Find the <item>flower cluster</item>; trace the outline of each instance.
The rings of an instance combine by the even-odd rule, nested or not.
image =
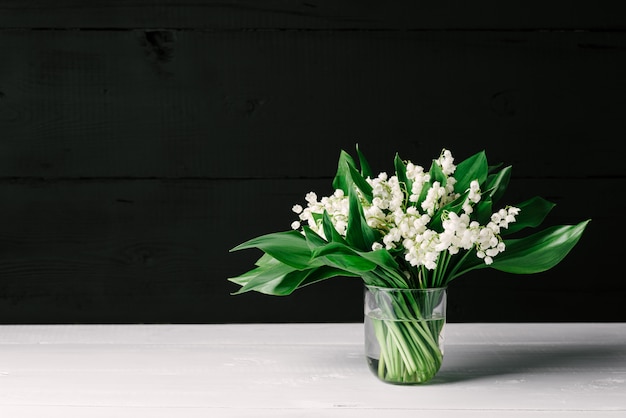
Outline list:
[[[371,202],[359,192],[359,198],[367,224],[372,228],[380,232],[381,239],[372,245],[372,250],[385,249],[392,252],[400,252],[411,266],[435,270],[441,254],[446,252],[450,255],[474,248],[478,257],[488,265],[492,263],[495,256],[506,249],[499,232],[515,221],[521,209],[510,206],[499,210],[492,214],[488,223],[483,225],[471,218],[474,208],[481,200],[482,194],[478,180],[471,181],[468,190],[462,195],[454,190],[456,185],[454,159],[450,151],[444,149],[435,163],[441,168],[445,181],[431,181],[431,174],[422,167],[406,161],[406,182],[401,181],[397,175],[390,176],[383,171],[376,178],[366,177],[366,181],[372,188]],[[298,230],[304,222],[320,236],[326,239],[323,228],[322,215],[326,213],[339,234],[345,236],[348,224],[349,199],[341,189],[337,189],[331,196],[319,198],[312,191],[306,195],[306,208],[294,204],[293,211],[299,215],[299,220],[292,223],[292,229]],[[439,210],[464,196],[459,211]],[[438,221],[438,228],[431,227],[434,220]]]
[[[287,295],[305,286],[335,277],[360,277],[366,286],[405,289],[441,288],[469,272],[484,268],[515,274],[532,274],[546,271],[558,264],[578,242],[590,219],[571,225],[556,225],[536,230],[555,205],[537,195],[510,207],[498,203],[505,193],[511,176],[511,166],[489,165],[484,151],[480,151],[456,164],[450,152],[444,149],[427,170],[395,155],[393,175],[374,172],[357,145],[356,159],[342,149],[332,183],[334,192],[329,196],[320,198],[313,192],[306,194],[306,205],[293,205],[293,211],[299,215],[290,230],[265,234],[248,240],[234,247],[231,251],[255,248],[264,252],[252,269],[228,280],[240,286],[236,294],[254,291],[272,295]]]

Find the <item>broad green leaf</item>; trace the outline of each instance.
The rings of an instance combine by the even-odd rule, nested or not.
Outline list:
[[[279,294],[276,289],[280,286],[285,287],[292,287],[295,289],[299,283],[303,280],[306,275],[306,270],[298,270],[281,262],[264,265],[255,269],[245,274],[238,277],[228,279],[228,280],[241,286],[241,288],[233,294],[239,294],[251,291],[256,291],[262,293],[275,295]],[[300,273],[293,275],[289,275],[294,272]]]
[[[373,192],[372,187],[361,175],[356,169],[356,168],[350,165],[349,170],[351,176],[351,180],[356,188],[360,190],[365,198],[371,203],[373,196]]]
[[[483,193],[488,190],[492,201],[495,203],[499,201],[506,191],[510,180],[511,173],[512,167],[508,166],[498,172],[498,173],[489,175],[485,184],[486,189]]]
[[[265,269],[257,269],[256,274],[241,287],[234,295],[252,291],[275,296],[285,296],[290,294],[297,289],[302,287],[319,281],[338,276],[353,277],[358,277],[360,276],[340,269],[327,266],[322,266],[305,270],[295,270],[281,263]],[[241,284],[238,278],[228,279],[236,284]]]
[[[392,276],[398,281],[404,282],[404,278],[401,274],[399,265],[391,254],[386,249],[382,249],[374,251],[356,251],[350,246],[338,243],[330,243],[325,246],[318,248],[313,254],[314,257],[325,258],[331,257],[333,265],[355,272],[360,272],[371,271],[374,267],[379,267],[386,272],[386,275]],[[350,260],[350,263],[355,263],[352,267],[346,264],[335,264],[338,257],[345,257]]]
[[[388,250],[384,249],[360,253],[361,256],[374,263],[384,272],[383,276],[385,277],[388,283],[392,283],[396,287],[408,287],[406,283],[406,279],[400,271],[400,268],[397,262],[389,252]]]
[[[455,191],[458,193],[463,193],[469,188],[471,181],[476,180],[481,184],[487,179],[488,171],[488,165],[485,152],[481,151],[466,159],[458,164],[455,171],[454,176],[457,181],[455,185]]]
[[[327,244],[327,241],[326,241],[309,227],[305,226],[302,228],[305,235],[306,241],[311,252],[311,253],[318,248]]]
[[[350,247],[349,245],[335,242],[332,242],[318,248],[312,253],[312,257],[319,258],[317,257],[322,257],[328,254],[339,254],[354,255],[359,253],[356,250]]]
[[[339,233],[335,228],[331,221],[330,217],[326,211],[324,211],[323,218],[323,227],[324,233],[326,237],[329,242],[336,242],[345,243],[345,239]]]
[[[370,261],[375,263],[383,269],[398,272],[401,270],[397,262],[387,249],[382,248],[378,250],[365,252],[360,253],[362,256]]]
[[[406,165],[404,161],[400,157],[397,153],[394,160],[395,171],[399,182],[403,187],[407,196],[411,194],[412,188],[412,181],[407,178],[406,169]]]
[[[509,240],[505,240],[506,248],[504,252],[496,256],[490,267],[505,272],[517,274],[529,274],[545,271],[555,266],[564,258],[577,243],[590,220],[586,220],[576,225],[557,226],[551,227],[524,238]]]
[[[455,267],[448,280],[448,282],[472,270],[487,268],[492,268],[507,272],[519,274],[528,274],[543,271],[553,267],[561,261],[577,243],[589,221],[588,220],[572,226],[564,225],[551,227],[525,238],[514,240],[505,240],[506,250],[494,257],[493,265],[486,265],[483,260],[477,257],[474,249],[464,253],[456,255],[454,263]]]
[[[356,148],[356,150],[359,161],[360,168],[360,172],[363,178],[373,177],[373,173],[371,168],[367,160],[361,151],[357,143]]]
[[[259,274],[262,268],[254,268],[238,276],[229,278],[227,280],[239,285],[242,286],[246,285],[249,282],[255,277]]]
[[[341,189],[347,195],[351,188],[351,184],[349,168],[350,166],[354,166],[354,160],[346,151],[342,150],[340,153],[336,174],[333,180],[332,185],[334,189]]]
[[[391,284],[396,287],[407,288],[406,279],[401,273],[399,265],[390,253],[385,249],[374,251],[356,251],[352,248],[348,246],[335,243],[331,243],[315,252],[314,256],[327,260],[333,266],[350,272],[361,277],[369,284],[382,284],[380,277],[384,277],[384,283],[388,285]],[[374,270],[379,271],[378,275],[373,273]]]
[[[376,268],[376,264],[362,257],[359,252],[350,247],[350,246],[339,243],[330,243],[322,247],[320,247],[313,252],[313,257],[320,260],[326,265],[338,268],[357,274],[366,271],[370,271]]]
[[[341,189],[347,195],[353,192],[354,187],[358,188],[370,202],[372,198],[372,188],[358,171],[355,166],[354,160],[349,154],[342,150],[339,162],[337,172],[333,181],[333,187],[336,189]]]
[[[376,240],[378,236],[375,230],[374,230],[368,226],[363,213],[362,207],[356,192],[352,192],[349,196],[349,211],[348,222],[345,241],[350,245],[359,250],[364,251],[370,251],[372,245]]]
[[[509,224],[508,229],[501,229],[500,235],[504,236],[514,233],[528,227],[537,227],[542,223],[550,211],[554,208],[555,204],[541,197],[536,196],[532,198],[514,206],[520,209],[520,213],[516,217],[516,222]]]
[[[322,266],[314,269],[311,269],[302,282],[298,285],[298,289],[308,285],[314,283],[330,278],[337,277],[361,277],[361,274],[356,274],[329,266]]]
[[[435,182],[439,182],[442,187],[447,184],[447,177],[444,173],[442,169],[434,159],[430,168],[429,174],[430,176],[430,182],[431,186]]]
[[[267,253],[281,262],[298,269],[305,269],[311,267],[311,252],[304,236],[299,231],[290,231],[273,233],[254,238],[235,247],[230,251],[235,251],[253,248],[257,248]]]
[[[350,272],[357,275],[367,271],[375,270],[376,264],[358,255],[340,254],[331,254],[333,253],[324,255],[324,259],[328,262],[324,264]]]
[[[487,199],[479,201],[475,206],[474,209],[475,214],[474,217],[481,225],[486,225],[490,221],[493,209],[492,207],[492,203],[491,199]]]
[[[391,288],[395,286],[395,283],[387,278],[384,274],[379,274],[376,269],[368,272],[364,272],[361,274],[361,278],[364,284],[370,286],[389,287]]]
[[[266,253],[263,253],[261,257],[255,262],[255,266],[264,266],[269,264],[278,263],[280,262],[273,257]]]

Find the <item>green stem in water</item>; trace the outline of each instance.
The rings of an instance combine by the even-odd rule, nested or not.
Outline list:
[[[421,309],[430,312],[437,301],[432,301],[427,296],[418,303],[412,294],[406,294],[401,291],[401,295],[389,295],[391,300],[383,297],[377,298],[381,311],[381,315],[378,319],[370,318],[373,324],[373,328],[380,347],[380,357],[377,370],[378,375],[382,380],[397,383],[417,383],[425,381],[433,377],[441,365],[443,356],[439,344],[439,338],[445,319],[441,318],[432,320],[423,317]]]

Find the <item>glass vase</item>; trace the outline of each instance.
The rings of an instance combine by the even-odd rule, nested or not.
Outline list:
[[[370,370],[381,380],[388,383],[409,385],[427,382],[435,376],[442,364],[444,349],[444,331],[446,320],[446,288],[408,289],[384,288],[366,285],[364,303],[365,353]]]

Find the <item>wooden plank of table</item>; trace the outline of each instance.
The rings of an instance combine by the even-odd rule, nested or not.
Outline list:
[[[12,417],[47,416],[160,416],[281,417],[372,417],[387,413],[403,417],[422,412],[434,417],[535,417],[621,417],[626,410],[626,323],[546,323],[542,324],[447,324],[446,350],[443,368],[431,383],[419,386],[396,386],[380,382],[368,371],[363,355],[362,324],[134,325],[98,325],[0,326],[0,414]]]

